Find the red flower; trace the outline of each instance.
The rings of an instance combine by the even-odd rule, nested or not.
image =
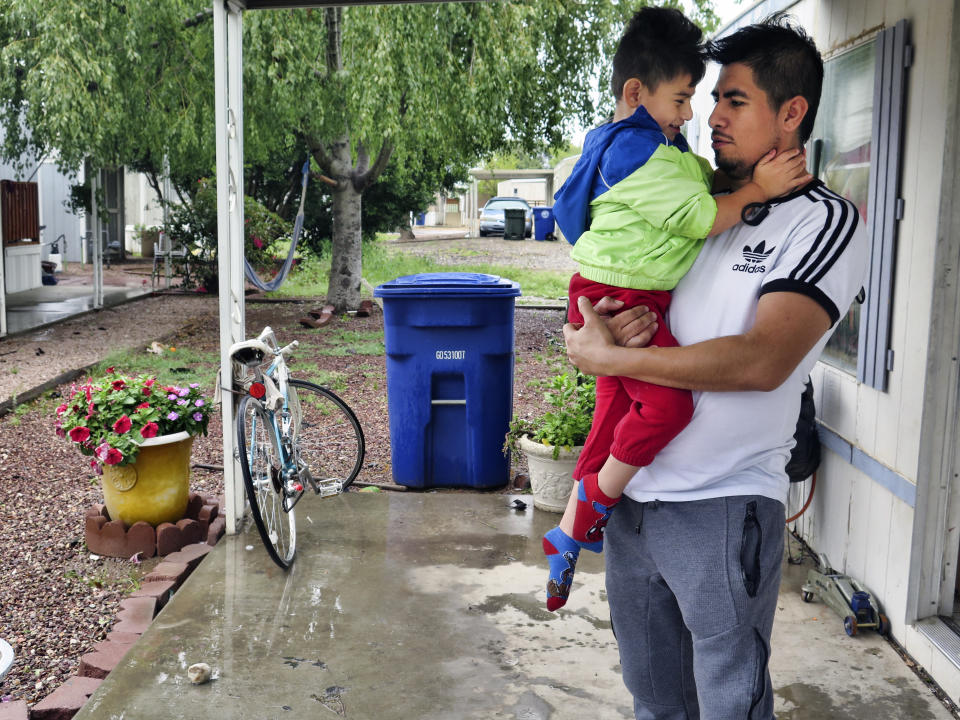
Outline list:
[[[111,367],[106,368],[106,373],[111,374],[114,372],[115,368],[111,366]]]
[[[116,392],[125,388],[125,382],[121,379],[117,379],[119,380],[114,380],[111,384],[112,389]]]
[[[254,236],[252,239],[252,241],[256,248],[261,249],[262,249],[264,244],[262,240],[258,237]]]
[[[66,411],[68,407],[65,403],[56,408],[56,413],[58,417],[62,415]]]
[[[113,424],[113,430],[119,434],[123,434],[130,430],[132,423],[129,417],[125,413]]]
[[[105,457],[103,459],[104,463],[111,465],[115,465],[119,463],[123,460],[123,455],[118,449],[114,448],[109,448],[106,453]]]
[[[148,379],[144,382],[144,386],[148,388],[152,387],[156,382],[156,378],[151,378],[149,379]]]
[[[151,421],[146,424],[141,428],[140,433],[142,437],[146,439],[155,437],[158,433],[159,428],[157,423]]]
[[[81,443],[90,438],[90,432],[88,428],[83,426],[79,426],[72,429],[68,433],[71,439],[75,442]]]
[[[145,409],[149,409],[151,405],[147,402],[143,402],[136,407],[137,410]]]

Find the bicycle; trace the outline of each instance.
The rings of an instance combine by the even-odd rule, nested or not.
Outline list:
[[[234,372],[234,392],[239,395],[236,418],[237,446],[235,451],[240,463],[251,515],[271,559],[284,570],[293,562],[296,549],[296,525],[294,509],[309,485],[321,498],[339,495],[354,481],[360,471],[365,451],[364,435],[356,416],[347,404],[329,389],[310,382],[289,377],[286,359],[298,345],[298,340],[280,348],[271,327],[266,327],[257,338],[237,342],[229,350]]]

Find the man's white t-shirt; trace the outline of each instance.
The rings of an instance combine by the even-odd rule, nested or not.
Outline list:
[[[832,326],[781,386],[770,392],[693,392],[695,411],[690,424],[658,454],[650,465],[639,470],[624,492],[635,501],[685,501],[736,495],[759,495],[785,502],[789,484],[784,469],[793,445],[801,395],[807,378],[837,322],[848,309],[866,280],[870,250],[864,224],[854,205],[817,181],[769,205],[769,213],[756,225],[742,223],[706,242],[694,265],[675,289],[669,314],[670,329],[681,345],[689,345],[713,338],[744,333],[753,326],[759,297],[768,292],[792,292],[804,294],[819,303],[829,314]]]

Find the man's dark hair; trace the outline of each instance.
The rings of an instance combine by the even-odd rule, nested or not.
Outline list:
[[[694,85],[701,80],[706,69],[701,44],[702,30],[678,10],[658,7],[644,7],[633,15],[626,27],[618,45],[613,61],[612,90],[615,98],[620,99],[625,82],[631,78],[638,78],[649,91],[654,92],[661,82],[668,82],[683,74],[689,74]]]
[[[758,24],[747,26],[730,35],[710,42],[706,48],[706,57],[723,65],[742,63],[752,70],[755,84],[766,93],[770,105],[776,112],[788,100],[798,95],[805,98],[809,106],[807,113],[798,129],[800,144],[805,143],[812,132],[820,100],[824,72],[822,59],[812,39],[783,12],[771,15]]]

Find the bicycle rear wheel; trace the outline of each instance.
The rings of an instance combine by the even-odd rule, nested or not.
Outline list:
[[[269,555],[278,566],[285,569],[292,563],[296,548],[296,528],[294,511],[285,496],[281,473],[280,458],[273,439],[274,427],[271,416],[256,398],[245,396],[240,400],[237,417],[237,437],[240,463],[252,517]]]
[[[301,422],[294,430],[294,451],[299,467],[308,469],[315,482],[323,484],[332,480],[339,481],[343,490],[352,483],[360,472],[365,451],[365,441],[361,427],[354,413],[345,402],[330,390],[307,381],[291,379],[289,385],[299,404]]]

